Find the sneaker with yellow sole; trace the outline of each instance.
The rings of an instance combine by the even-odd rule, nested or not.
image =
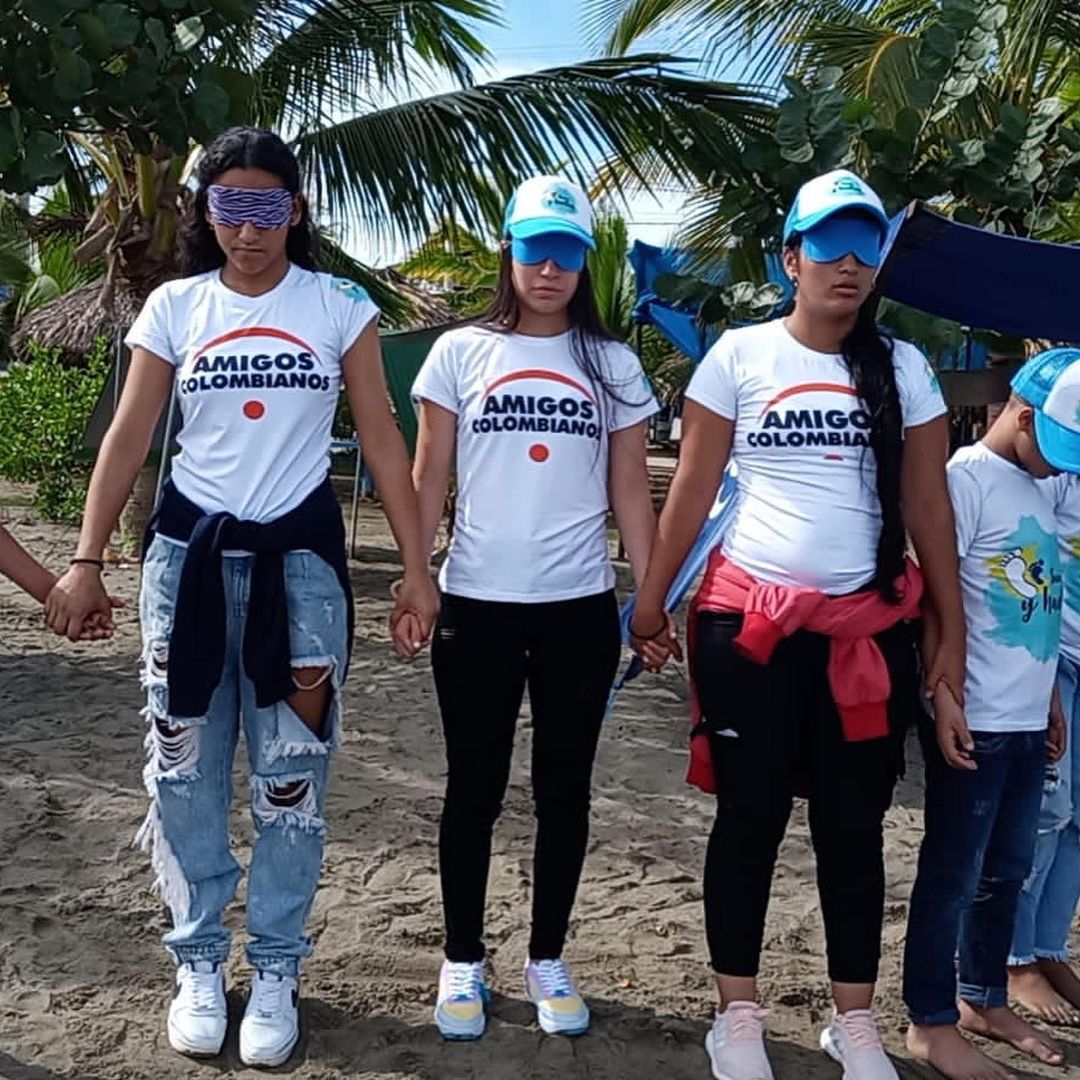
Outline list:
[[[530,961],[526,963],[524,974],[526,994],[536,1007],[539,1025],[545,1033],[578,1036],[587,1032],[590,1025],[590,1015],[589,1010],[577,989],[566,965],[561,959]]]
[[[478,1040],[484,1033],[486,1025],[485,1006],[490,997],[490,993],[484,981],[483,964],[479,962],[453,962],[446,959],[441,968],[437,1003],[435,1010],[435,1021],[439,1031],[446,1040]]]

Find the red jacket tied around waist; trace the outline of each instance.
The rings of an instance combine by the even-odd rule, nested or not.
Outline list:
[[[828,679],[846,741],[860,741],[888,735],[887,704],[891,691],[889,671],[874,636],[918,614],[924,583],[919,568],[908,559],[903,575],[895,581],[899,604],[890,604],[874,589],[835,598],[812,588],[761,583],[725,558],[717,547],[711,555],[702,583],[691,603],[688,622],[688,651],[692,688],[691,711],[692,733],[688,782],[709,793],[717,790],[708,737],[701,728],[701,710],[693,679],[694,636],[699,611],[743,613],[743,626],[732,645],[741,655],[757,663],[767,665],[778,642],[802,629],[829,637]]]

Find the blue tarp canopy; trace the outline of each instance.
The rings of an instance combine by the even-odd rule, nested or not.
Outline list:
[[[880,278],[883,294],[896,301],[971,328],[995,331],[1022,338],[1040,338],[1060,342],[1080,342],[1080,247],[1019,238],[952,221],[917,204],[893,221],[893,242]]]
[[[879,278],[882,294],[895,301],[973,329],[991,330],[1021,338],[1041,338],[1059,342],[1080,343],[1080,246],[1055,244],[1014,237],[955,222],[916,203],[891,221],[888,253]],[[636,242],[629,256],[635,271],[637,291],[635,320],[653,325],[693,361],[699,361],[713,340],[697,322],[693,310],[657,296],[654,283],[661,274],[684,274],[690,270],[693,254]],[[779,257],[769,256],[768,277],[790,291]],[[725,265],[705,279],[721,285],[731,280]],[[982,367],[978,361],[957,366]]]
[[[629,258],[635,272],[636,292],[634,319],[637,323],[653,325],[677,348],[696,363],[702,358],[717,336],[699,324],[695,312],[687,307],[662,298],[655,291],[656,278],[668,274],[682,275],[691,272],[714,285],[727,285],[733,281],[727,262],[710,271],[693,268],[694,258],[692,253],[673,248],[663,248],[638,241],[632,247]],[[771,255],[766,257],[769,279],[784,288],[785,304],[791,293],[791,285],[783,271],[779,256]]]

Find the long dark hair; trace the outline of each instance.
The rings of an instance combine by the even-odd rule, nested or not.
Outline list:
[[[233,168],[258,168],[276,176],[284,187],[295,195],[300,195],[301,217],[297,224],[289,228],[286,243],[286,253],[291,262],[311,271],[317,269],[317,238],[306,201],[301,193],[300,172],[296,157],[283,140],[271,132],[253,127],[233,127],[217,137],[201,156],[195,171],[198,188],[194,198],[189,203],[180,225],[180,254],[183,275],[198,274],[225,266],[226,258],[207,219],[207,189],[222,174]]]
[[[860,306],[855,324],[842,343],[841,351],[856,392],[870,416],[869,441],[876,463],[876,488],[881,510],[882,526],[876,553],[876,571],[873,584],[883,598],[890,603],[900,602],[894,582],[903,573],[906,543],[901,496],[901,476],[904,447],[902,413],[893,360],[894,339],[877,325],[876,316],[880,297],[874,291]],[[796,234],[787,245],[793,252],[799,250],[801,238]]]
[[[572,356],[597,398],[602,418],[606,420],[607,398],[629,406],[644,403],[625,401],[612,384],[608,367],[604,362],[604,343],[621,341],[605,324],[597,308],[589,269],[587,264],[580,273],[578,285],[567,306],[567,312],[570,325],[570,345]],[[492,301],[477,322],[491,329],[509,333],[515,330],[520,320],[521,306],[513,281],[513,261],[509,246],[502,250],[497,286]]]

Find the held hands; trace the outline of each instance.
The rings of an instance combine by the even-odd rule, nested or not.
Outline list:
[[[107,594],[101,579],[100,569],[95,566],[81,563],[72,566],[56,582],[43,604],[47,626],[59,636],[65,636],[72,642],[110,639],[116,631],[112,611],[126,607],[124,602]]]
[[[646,669],[652,673],[658,673],[671,657],[681,662],[683,654],[678,637],[678,627],[672,615],[661,610],[653,611],[638,607],[635,611],[630,623],[630,646],[641,659]]]
[[[953,768],[965,770],[977,770],[977,765],[972,755],[974,750],[974,741],[968,728],[963,710],[943,679],[937,683],[933,696],[938,745],[947,763]]]
[[[395,649],[400,657],[413,659],[429,641],[440,606],[438,592],[427,571],[411,575],[407,573],[394,589],[395,606],[388,619]]]

